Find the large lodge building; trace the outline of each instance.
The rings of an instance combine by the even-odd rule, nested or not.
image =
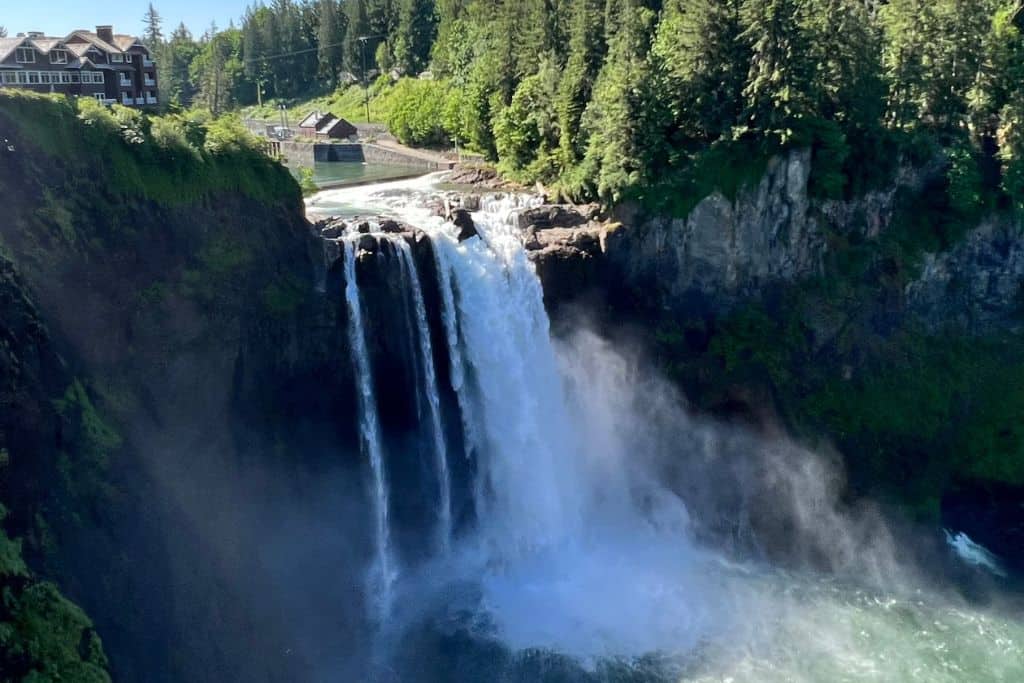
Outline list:
[[[95,32],[77,29],[64,38],[47,37],[35,31],[8,38],[0,38],[0,87],[24,88],[32,91],[94,98],[106,104],[116,103],[136,107],[155,106],[159,101],[156,68],[149,51],[136,37],[113,33],[113,26],[97,26]]]

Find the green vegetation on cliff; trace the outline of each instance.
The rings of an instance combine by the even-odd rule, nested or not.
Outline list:
[[[90,176],[101,176],[105,181],[106,192],[113,198],[139,197],[164,204],[179,204],[192,202],[215,193],[238,192],[259,201],[297,200],[300,193],[290,174],[263,153],[260,141],[249,133],[239,122],[228,117],[214,119],[201,112],[150,117],[130,108],[114,105],[108,108],[89,98],[74,99],[5,90],[0,93],[0,127],[9,126],[18,130],[4,137],[26,140],[39,152],[58,158],[71,169]]]

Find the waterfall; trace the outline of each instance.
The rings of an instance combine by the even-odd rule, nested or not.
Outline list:
[[[352,361],[356,376],[359,417],[360,444],[363,454],[369,461],[372,474],[372,497],[374,512],[375,561],[371,571],[371,595],[376,599],[375,616],[382,621],[387,618],[391,608],[391,592],[397,574],[391,546],[389,522],[389,498],[376,400],[363,320],[362,306],[355,268],[357,245],[347,239],[343,244],[345,291],[349,319],[348,330]]]
[[[457,397],[463,431],[465,457],[469,460],[477,443],[476,422],[473,412],[473,406],[466,383],[466,379],[459,338],[455,297],[452,280],[451,252],[454,248],[452,240],[444,233],[436,232],[431,236],[440,289],[442,318],[449,358],[451,386]]]
[[[438,547],[442,554],[447,553],[452,535],[451,496],[451,480],[447,459],[447,450],[441,416],[441,409],[434,363],[433,350],[424,299],[418,273],[414,262],[409,244],[402,238],[392,240],[397,249],[408,277],[414,303],[419,349],[422,364],[424,387],[430,412],[432,434],[439,494],[437,503],[438,511]]]
[[[475,380],[473,405],[465,419],[471,420],[479,448],[475,502],[483,542],[511,556],[533,548],[553,545],[575,537],[581,526],[580,482],[575,471],[574,440],[548,327],[540,283],[516,233],[513,223],[519,198],[512,195],[486,202],[474,217],[481,239],[472,238],[452,250],[445,235],[435,236],[435,249],[441,255],[442,291],[449,290],[443,279],[448,268],[459,295],[456,303],[460,335],[456,338],[448,321],[450,354],[464,356]]]

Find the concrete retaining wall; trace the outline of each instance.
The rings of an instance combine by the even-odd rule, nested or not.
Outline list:
[[[431,171],[451,169],[453,163],[436,161],[426,157],[407,153],[387,147],[365,143],[305,143],[290,141],[282,141],[279,149],[290,165],[312,166],[316,162],[350,162],[404,166]]]

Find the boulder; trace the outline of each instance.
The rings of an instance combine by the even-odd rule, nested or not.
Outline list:
[[[452,210],[450,217],[451,222],[459,229],[458,237],[458,241],[462,242],[473,237],[479,235],[471,215],[468,210],[461,208]]]

